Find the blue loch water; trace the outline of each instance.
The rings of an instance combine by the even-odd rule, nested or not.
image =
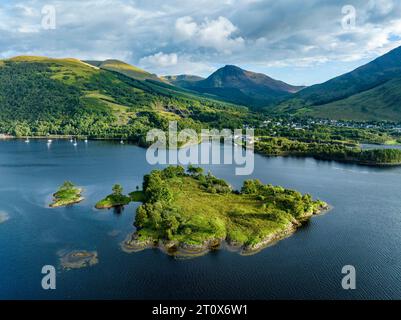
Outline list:
[[[113,183],[121,183],[127,192],[141,184],[143,175],[155,168],[147,163],[145,156],[146,150],[135,146],[99,141],[79,142],[76,148],[69,141],[55,140],[49,148],[44,140],[33,140],[28,144],[18,140],[0,141],[0,246],[0,299],[92,299],[97,298],[118,299],[368,299],[401,299],[401,168],[376,168],[299,158],[268,158],[256,155],[254,172],[251,178],[257,178],[264,182],[296,189],[327,202],[334,207],[329,213],[314,218],[294,235],[252,256],[244,256],[225,250],[216,251],[195,259],[175,259],[156,249],[128,254],[120,249],[120,244],[133,229],[136,204],[128,205],[123,212],[117,213],[112,210],[98,211],[93,208],[95,203],[109,193]],[[53,193],[64,180],[70,180],[84,188],[86,200],[72,207],[53,209],[47,207]],[[65,270],[60,266],[59,254],[70,250],[83,250],[98,251],[99,264],[82,269]],[[204,167],[215,175],[229,181],[234,187],[239,188],[246,177],[236,176],[232,165],[210,165]],[[43,265],[54,265],[57,270],[57,290],[44,291],[41,286],[41,270]],[[346,291],[341,288],[342,267],[349,264],[355,266],[357,274],[357,290]]]

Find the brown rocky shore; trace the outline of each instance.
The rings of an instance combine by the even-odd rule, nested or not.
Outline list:
[[[328,212],[331,208],[326,203],[317,210],[307,213],[300,219],[294,219],[284,228],[274,233],[268,235],[255,244],[246,244],[235,242],[228,238],[222,239],[210,239],[198,244],[186,243],[161,239],[148,238],[144,239],[139,238],[137,231],[127,236],[127,237],[121,244],[122,250],[128,253],[137,252],[147,249],[156,248],[169,255],[177,257],[195,257],[203,255],[213,250],[217,250],[225,247],[231,251],[235,251],[243,255],[250,255],[258,252],[269,246],[274,244],[283,239],[292,235],[307,221],[314,216]]]

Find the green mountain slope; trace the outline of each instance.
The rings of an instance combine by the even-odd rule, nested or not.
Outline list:
[[[157,80],[161,81],[161,79],[157,77],[157,75],[150,73],[135,66],[133,66],[122,61],[111,59],[103,61],[84,61],[87,63],[97,67],[104,70],[113,71],[118,72],[127,76],[128,77],[138,80],[144,80],[148,79],[153,80]]]
[[[401,47],[399,47],[363,66],[362,66],[351,72],[335,78],[322,84],[311,86],[299,92],[297,96],[301,98],[311,105],[320,105],[346,98],[351,96],[373,88],[397,77],[401,76]]]
[[[196,129],[207,126],[231,126],[238,127],[242,118],[248,114],[246,109],[209,99],[159,81],[134,79],[119,72],[109,71],[75,59],[53,59],[41,57],[18,57],[0,61],[0,133],[11,133],[19,136],[56,134],[75,135],[84,135],[98,137],[128,137],[141,140],[150,128],[167,128],[168,120],[177,120],[182,127],[192,127]]]
[[[401,78],[387,81],[386,83],[366,91],[341,100],[317,107],[313,108],[310,114],[317,117],[327,117],[333,119],[355,119],[363,121],[368,120],[376,120],[401,121]]]
[[[293,113],[301,115],[305,114],[312,116],[337,119],[364,120],[401,120],[401,106],[399,98],[401,95],[401,46],[363,66],[351,72],[338,77],[321,84],[315,85],[302,90],[286,101],[274,108],[273,111],[279,113]]]
[[[202,93],[192,89],[186,84],[205,79],[200,77],[191,75],[168,76],[160,77],[154,74],[152,74],[139,68],[117,60],[106,60],[104,61],[88,61],[84,62],[101,69],[110,71],[127,76],[132,79],[146,81],[147,86],[151,87],[154,91],[171,96],[180,96],[184,98],[199,99],[205,99],[215,101],[222,103],[239,104],[235,101],[232,101],[216,95],[210,94],[206,92]]]
[[[263,74],[247,71],[235,66],[229,65],[219,69],[206,79],[198,81],[180,81],[177,85],[205,94],[209,94],[223,99],[230,102],[247,106],[253,109],[260,109],[271,106],[289,95],[298,91],[304,87],[292,86],[283,82],[271,78]]]

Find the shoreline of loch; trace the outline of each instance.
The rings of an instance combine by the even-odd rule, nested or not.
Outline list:
[[[253,146],[252,148],[254,153],[269,158],[283,157],[284,158],[309,158],[321,161],[332,161],[340,163],[360,165],[363,166],[383,168],[401,167],[401,162],[393,163],[381,163],[372,161],[360,160],[356,158],[338,158],[334,157],[318,156],[311,154],[306,154],[294,152],[285,152],[278,154],[269,154],[257,149]],[[29,136],[28,138],[34,140],[43,140],[47,139],[64,140],[68,140],[72,138],[75,138],[79,140],[98,141],[108,141],[112,142],[121,141],[121,138],[103,137],[89,137],[82,135],[77,136],[57,135],[50,135],[48,136]],[[201,139],[197,142],[191,141],[177,147],[177,150],[182,149],[203,143],[205,139]],[[141,145],[136,139],[125,138],[123,141],[141,148],[146,148],[146,146]],[[21,140],[26,139],[26,137],[7,136],[1,137],[0,135],[0,140]],[[393,145],[377,144],[377,146],[391,146]],[[373,149],[366,149],[368,150],[381,150],[381,148]],[[234,142],[232,143],[238,146],[243,146]]]
[[[401,167],[401,162],[393,163],[381,163],[372,161],[360,160],[356,158],[350,158],[342,159],[334,157],[326,157],[296,153],[269,154],[264,153],[261,151],[254,149],[255,154],[258,154],[264,157],[269,158],[276,158],[280,157],[284,158],[307,159],[307,158],[312,159],[319,161],[330,162],[335,162],[345,164],[351,164],[358,165],[366,167],[388,168],[395,167]],[[377,149],[371,149],[374,150],[380,150],[379,148]]]
[[[120,243],[121,250],[127,253],[133,253],[143,251],[149,249],[158,249],[168,255],[178,258],[194,258],[208,254],[211,251],[225,249],[229,251],[236,252],[243,256],[256,254],[268,247],[273,245],[284,239],[289,237],[296,233],[296,231],[312,218],[316,216],[320,216],[325,214],[332,210],[332,206],[324,202],[320,208],[309,213],[300,219],[295,219],[283,229],[281,229],[267,236],[257,243],[252,245],[248,245],[230,240],[227,237],[222,239],[209,239],[200,244],[189,244],[184,242],[172,241],[162,239],[148,238],[144,240],[138,238],[137,231],[127,235],[124,241]]]

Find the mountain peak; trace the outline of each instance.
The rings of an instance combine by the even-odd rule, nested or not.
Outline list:
[[[222,67],[214,72],[217,73],[224,73],[234,75],[243,75],[247,73],[251,73],[256,74],[258,73],[251,72],[241,68],[241,67],[234,65],[224,65],[226,66]]]
[[[220,69],[229,70],[244,71],[243,69],[235,65],[226,65],[222,68]]]
[[[225,87],[242,89],[251,87],[273,91],[291,93],[298,91],[304,87],[299,87],[293,86],[281,81],[272,78],[262,73],[257,73],[246,70],[234,65],[226,65],[219,69],[210,76],[204,81],[204,85],[208,85],[214,87]]]
[[[226,65],[217,70],[206,79],[197,81],[182,80],[181,82],[174,82],[179,86],[200,92],[214,95],[234,103],[240,104],[254,108],[262,108],[270,106],[285,97],[304,88],[290,85],[284,82],[273,79],[262,73],[257,73],[245,70],[235,65]]]

